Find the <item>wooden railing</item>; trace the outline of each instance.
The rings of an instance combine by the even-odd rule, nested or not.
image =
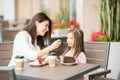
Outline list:
[[[13,42],[6,42],[4,43],[0,43],[0,66],[7,66],[12,56],[13,46]]]

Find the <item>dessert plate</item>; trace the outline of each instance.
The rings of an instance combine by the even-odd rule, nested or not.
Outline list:
[[[77,64],[77,62],[71,63],[65,63],[61,62],[61,64],[68,66],[75,65]]]
[[[42,61],[40,64],[38,60],[35,61],[31,62],[28,63],[28,64],[33,67],[37,67],[45,65],[46,63]]]

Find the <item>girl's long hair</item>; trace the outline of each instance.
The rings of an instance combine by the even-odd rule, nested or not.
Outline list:
[[[49,21],[49,30],[50,31],[46,32],[45,36],[39,36],[41,35],[37,36],[37,44],[41,49],[45,47],[44,41],[47,37],[48,41],[50,41],[51,33],[51,25],[52,27],[51,21],[47,15],[41,12],[42,13],[37,13],[29,22],[23,30],[27,31],[30,35],[32,39],[32,43],[34,46],[36,37],[37,29],[37,28],[35,24],[35,20],[36,21],[40,22],[38,23],[43,22],[47,20]]]
[[[67,32],[69,33],[73,33],[74,39],[74,46],[73,44],[74,48],[74,53],[73,57],[75,57],[79,56],[80,52],[84,52],[85,54],[84,43],[84,35],[82,30],[81,29],[79,30],[74,28],[72,29],[71,29]],[[72,48],[70,47],[68,45],[63,53],[63,56]]]

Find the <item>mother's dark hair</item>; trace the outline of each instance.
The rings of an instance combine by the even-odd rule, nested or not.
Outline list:
[[[41,12],[42,13],[37,13],[29,22],[25,28],[23,30],[27,31],[30,35],[32,39],[32,44],[34,45],[36,37],[37,29],[36,28],[35,21],[42,22],[46,21],[47,19],[49,22],[49,30],[50,31],[46,32],[45,36],[39,36],[41,35],[37,36],[37,45],[41,46],[40,47],[40,48],[44,48],[45,44],[44,46],[44,40],[45,38],[50,39],[51,35],[51,25],[52,27],[51,21],[47,15]],[[49,39],[48,41],[50,41]]]

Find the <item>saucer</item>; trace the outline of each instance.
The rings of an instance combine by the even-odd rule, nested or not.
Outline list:
[[[77,64],[77,62],[71,63],[65,63],[61,62],[61,64],[68,66],[75,65]]]
[[[45,62],[39,63],[39,61],[37,59],[36,61],[30,62],[28,64],[33,67],[37,67],[42,66],[46,64]]]

